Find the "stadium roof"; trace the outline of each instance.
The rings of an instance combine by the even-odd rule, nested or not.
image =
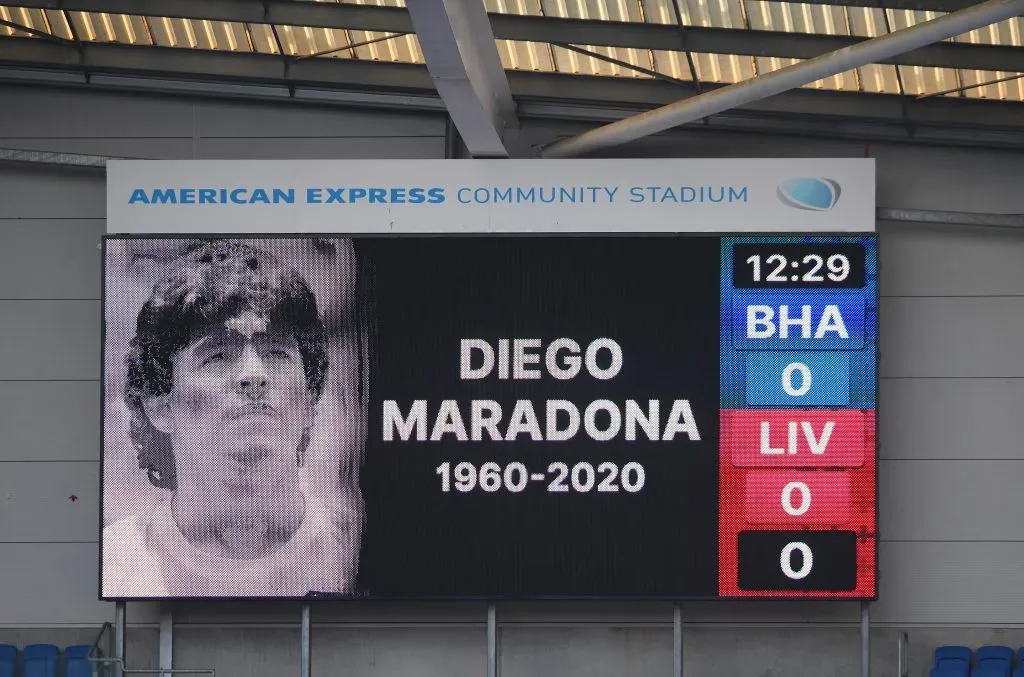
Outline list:
[[[973,6],[972,0],[815,0],[805,3],[769,0],[413,0],[389,0],[24,0],[16,5],[0,5],[0,78],[66,77],[93,81],[108,78],[231,83],[294,97],[382,100],[381,95],[400,96],[399,104],[448,109],[472,151],[475,144],[482,155],[500,155],[501,124],[513,124],[516,114],[561,116],[609,120],[744,81]],[[1014,17],[824,78],[758,104],[758,111],[870,121],[886,120],[927,126],[936,123],[1024,131],[1024,18]]]

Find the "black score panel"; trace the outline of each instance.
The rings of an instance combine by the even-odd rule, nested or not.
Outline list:
[[[739,587],[744,590],[759,591],[778,591],[782,590],[808,592],[816,591],[829,592],[849,591],[855,589],[857,581],[856,534],[851,531],[745,531],[739,533],[738,554]]]
[[[738,289],[749,288],[860,288],[865,286],[865,253],[863,245],[844,243],[750,243],[733,245],[733,286]]]

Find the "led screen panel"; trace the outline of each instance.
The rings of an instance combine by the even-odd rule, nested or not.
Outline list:
[[[548,233],[354,234],[338,233],[112,234],[104,238],[104,441],[100,597],[107,599],[340,597],[350,599],[699,599],[752,597],[873,599],[876,595],[877,242],[871,233],[831,232]]]

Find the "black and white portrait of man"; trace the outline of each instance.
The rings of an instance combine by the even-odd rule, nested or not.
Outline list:
[[[351,241],[310,238],[196,239],[108,238],[106,244],[104,422],[104,479],[101,596],[105,598],[300,597],[312,594],[353,594],[364,516],[357,478],[365,439],[368,362],[366,354],[366,296]]]

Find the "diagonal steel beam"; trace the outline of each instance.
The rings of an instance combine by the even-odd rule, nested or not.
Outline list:
[[[761,76],[678,102],[556,142],[542,151],[542,157],[560,158],[575,156],[602,148],[618,145],[669,129],[686,123],[808,84],[823,78],[871,63],[876,63],[900,53],[971,31],[1015,16],[1024,10],[1024,0],[988,0],[973,7],[898,31]]]
[[[408,4],[408,10],[429,72],[466,148],[473,157],[509,157],[502,139],[506,129],[516,126],[515,106],[483,3],[478,0],[417,0]]]

